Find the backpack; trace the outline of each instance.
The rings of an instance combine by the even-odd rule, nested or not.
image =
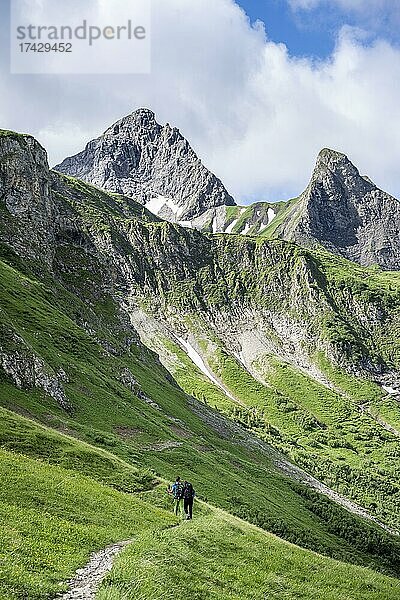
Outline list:
[[[189,499],[193,497],[194,496],[194,492],[192,484],[189,482],[187,482],[183,490],[183,496],[185,499]]]
[[[173,488],[173,495],[175,500],[178,500],[183,498],[183,485],[181,482],[177,482],[173,485],[172,490]]]

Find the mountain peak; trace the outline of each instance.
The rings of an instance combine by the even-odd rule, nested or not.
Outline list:
[[[146,108],[139,108],[110,126],[102,136],[88,143],[85,149],[77,155],[67,158],[55,168],[59,171],[82,179],[106,190],[124,194],[145,205],[154,213],[172,221],[193,219],[211,208],[223,205],[235,205],[234,201],[218,178],[205,167],[178,129],[167,124],[163,126],[158,123],[154,112]]]
[[[148,108],[144,107],[139,107],[139,108],[135,110],[130,114],[138,118],[147,118],[156,120],[155,119],[155,112]]]
[[[158,124],[156,120],[156,115],[152,110],[145,108],[139,108],[134,111],[126,116],[121,118],[118,122],[142,123],[154,124]]]
[[[139,131],[143,132],[150,129],[161,128],[161,127],[157,122],[155,113],[149,109],[143,108],[139,108],[120,119],[107,128],[103,135],[104,136],[113,136],[122,135],[128,137],[134,136]]]
[[[386,269],[400,269],[400,202],[376,186],[368,177],[360,175],[359,171],[345,154],[324,147],[318,155],[315,168],[308,186],[288,213],[287,218],[278,226],[277,236],[308,246],[321,245],[333,252],[363,265],[377,264]]]
[[[348,157],[343,153],[342,152],[325,147],[319,151],[317,159],[319,161],[326,162],[332,160],[339,162],[338,161],[348,160]]]
[[[349,180],[349,178],[356,178],[360,177],[359,171],[344,153],[327,148],[323,148],[318,154],[316,164],[314,171],[313,178],[318,177],[322,174],[325,174],[327,170],[333,174],[340,177]]]

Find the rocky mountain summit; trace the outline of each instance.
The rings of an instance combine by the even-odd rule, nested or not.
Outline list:
[[[400,268],[400,201],[378,188],[368,177],[362,176],[346,155],[329,149],[323,149],[319,154],[315,168],[308,186],[298,200],[288,207],[281,222],[275,229],[274,236],[308,246],[322,245],[332,252],[364,265],[377,264],[386,269],[396,270]]]
[[[344,154],[326,148],[320,152],[309,185],[299,197],[285,202],[257,202],[249,206],[238,206],[218,178],[203,165],[187,141],[175,127],[158,125],[153,112],[147,109],[139,109],[108,128],[102,136],[88,143],[82,152],[63,161],[55,170],[74,176],[108,191],[123,194],[146,206],[149,211],[166,220],[208,233],[236,233],[284,239],[309,247],[322,246],[334,253],[366,266],[376,263],[383,268],[395,270],[400,268],[400,202],[380,189],[366,176],[361,176],[358,170]]]
[[[272,203],[258,202],[246,207],[228,207],[222,206],[210,209],[192,222],[193,226],[204,231],[261,235],[268,238],[279,238],[311,248],[321,246],[334,253],[365,266],[376,264],[387,270],[398,270],[400,266],[400,201],[379,188],[366,176],[362,176],[345,154],[324,148],[319,154],[307,189],[299,197],[283,202]]]
[[[210,209],[192,222],[192,226],[204,231],[261,235],[268,238],[279,238],[312,248],[322,246],[333,253],[365,266],[376,264],[387,270],[398,270],[400,266],[400,201],[379,188],[366,176],[362,176],[345,154],[329,149],[323,149],[319,154],[307,189],[299,197],[283,202],[270,203],[258,202],[246,207],[231,207],[221,206]]]
[[[201,215],[208,209],[223,205],[235,205],[234,201],[218,178],[205,167],[177,128],[157,123],[154,112],[147,109],[139,109],[115,123],[98,138],[89,142],[84,150],[77,155],[67,158],[54,168],[60,172],[80,178],[105,190],[124,194],[143,204],[155,214],[170,221],[185,221]]]

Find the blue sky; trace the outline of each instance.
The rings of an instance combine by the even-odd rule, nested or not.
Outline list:
[[[400,0],[236,0],[238,5],[244,9],[252,22],[258,19],[264,22],[268,37],[275,42],[281,42],[286,45],[291,55],[325,59],[331,54],[335,47],[338,33],[343,25],[360,28],[365,31],[366,37],[370,43],[379,38],[383,38],[393,44],[398,45],[400,41],[399,27],[400,23]]]
[[[291,9],[287,0],[241,0],[237,2],[246,12],[251,21],[262,20],[265,24],[268,37],[275,42],[285,43],[291,54],[299,56],[313,56],[323,58],[327,56],[332,52],[335,42],[335,24],[329,19],[330,23],[326,18],[326,12],[322,20],[319,16],[317,20],[311,19],[307,11],[302,11],[302,16]],[[312,11],[314,17],[318,11]]]

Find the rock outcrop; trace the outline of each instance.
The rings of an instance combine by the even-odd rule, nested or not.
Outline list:
[[[28,389],[37,388],[43,391],[57,402],[59,406],[68,412],[72,412],[73,408],[65,393],[63,386],[63,382],[68,382],[68,378],[65,372],[60,368],[58,374],[30,349],[22,337],[15,333],[11,328],[7,329],[0,326],[0,367],[11,379],[18,389]]]
[[[359,171],[344,154],[324,148],[320,153],[310,182],[306,190],[288,210],[285,218],[276,229],[274,236],[308,246],[321,245],[334,253],[366,266],[376,263],[384,269],[395,270],[400,269],[400,201],[375,186],[368,177],[360,175]]]
[[[115,123],[98,138],[89,142],[84,150],[77,155],[67,158],[54,168],[60,172],[80,178],[105,190],[124,194],[147,206],[154,214],[171,221],[183,221],[197,217],[208,209],[223,205],[235,205],[234,201],[218,178],[203,165],[187,141],[181,134],[178,129],[167,124],[163,126],[157,123],[154,113],[147,109],[139,109]]]
[[[48,263],[51,259],[54,236],[53,224],[55,219],[54,211],[55,207],[52,201],[50,189],[51,183],[51,173],[48,166],[46,150],[31,136],[0,131],[0,210],[6,210],[6,218],[0,221],[0,228],[3,240],[14,247],[28,258],[33,258],[40,254],[40,260]],[[27,236],[31,238],[31,243],[26,245]]]

